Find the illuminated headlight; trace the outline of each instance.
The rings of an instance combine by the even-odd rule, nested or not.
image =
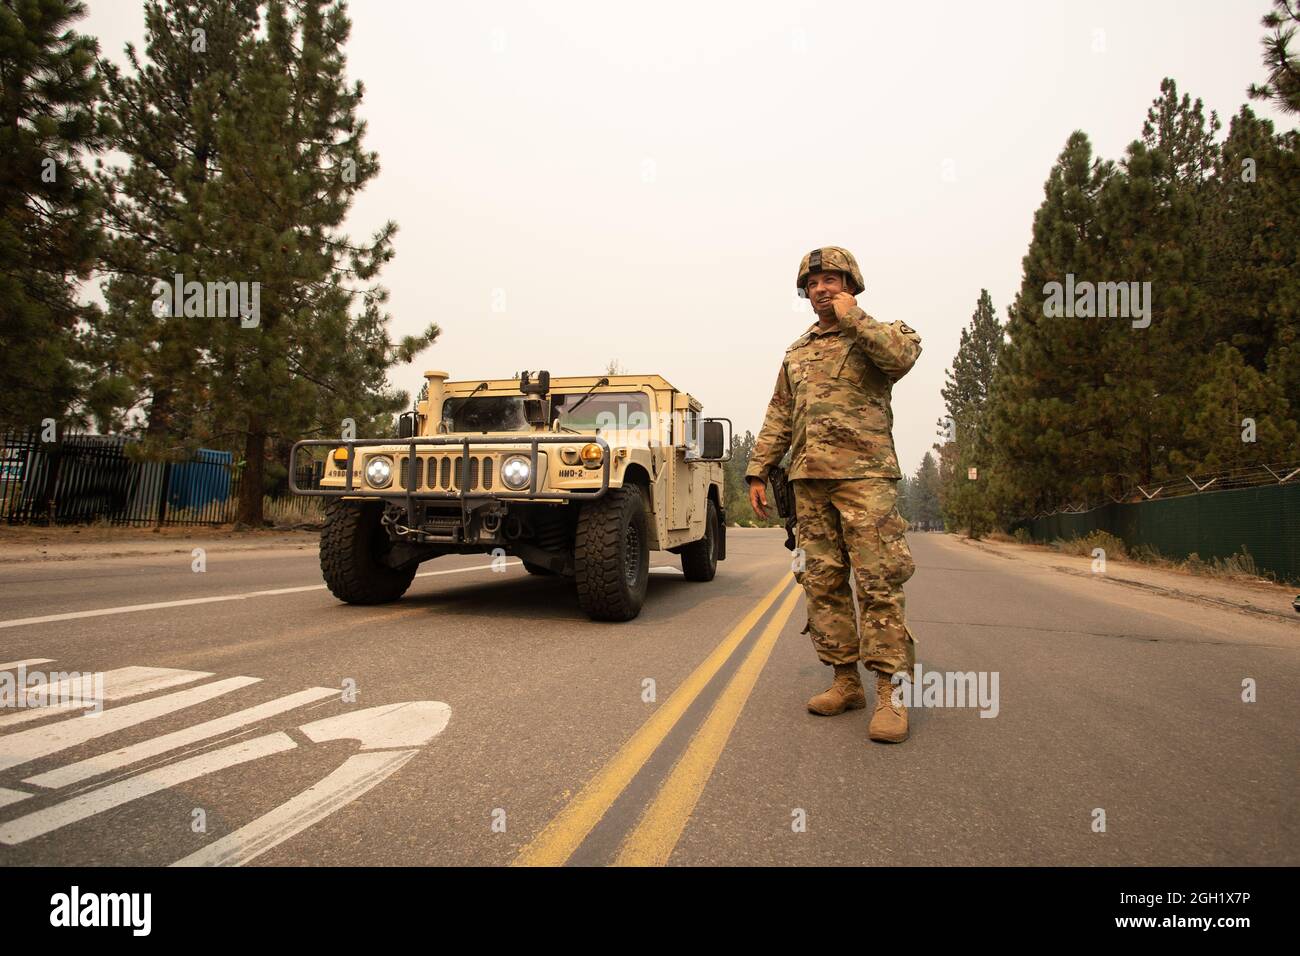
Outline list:
[[[381,488],[388,486],[392,479],[392,470],[393,464],[391,458],[384,456],[375,456],[368,461],[365,471],[367,481],[372,487]]]
[[[505,459],[501,469],[501,478],[506,485],[513,490],[521,490],[529,485],[531,473],[531,468],[529,460],[521,456],[512,456]]]

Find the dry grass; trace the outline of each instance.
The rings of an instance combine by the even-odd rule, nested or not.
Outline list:
[[[1103,550],[1107,558],[1120,558],[1127,557],[1127,548],[1121,539],[1105,531],[1094,531],[1084,537],[1069,539],[1056,539],[1051,546],[1062,553],[1087,556],[1092,554],[1095,549],[1099,548]]]
[[[1240,550],[1225,558],[1202,559],[1195,551],[1183,559],[1168,558],[1151,545],[1138,545],[1129,550],[1122,540],[1104,531],[1095,531],[1084,537],[1072,539],[1056,539],[1050,546],[1062,553],[1089,556],[1095,548],[1103,548],[1108,559],[1122,558],[1156,567],[1223,579],[1278,583],[1276,575],[1260,569],[1244,545]]]

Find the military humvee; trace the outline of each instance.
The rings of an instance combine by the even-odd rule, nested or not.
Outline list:
[[[449,382],[445,372],[429,371],[427,395],[399,419],[398,439],[306,440],[294,444],[290,486],[295,493],[330,497],[319,550],[324,580],[337,599],[357,605],[395,601],[408,589],[420,563],[447,554],[483,553],[518,556],[529,573],[573,578],[580,606],[594,620],[626,621],[639,614],[647,589],[651,549],[678,553],[686,580],[710,581],[727,551],[722,462],[730,458],[730,421],[701,417],[701,404],[657,375],[550,377],[546,371],[498,380]],[[316,462],[316,478],[308,488],[298,486],[302,455]]]

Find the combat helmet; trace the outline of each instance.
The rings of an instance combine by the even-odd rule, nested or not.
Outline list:
[[[800,297],[807,298],[806,285],[809,273],[819,271],[841,271],[849,276],[849,292],[854,295],[861,293],[865,287],[860,270],[852,254],[846,249],[831,246],[815,249],[803,257],[799,269],[797,279],[797,290]]]

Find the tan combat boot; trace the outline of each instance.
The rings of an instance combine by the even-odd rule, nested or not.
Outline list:
[[[869,736],[871,740],[883,742],[900,743],[908,738],[908,718],[906,705],[900,704],[895,705],[892,698],[895,688],[891,681],[891,675],[877,672],[876,677],[876,685],[877,697],[876,708],[869,726]]]
[[[825,716],[837,715],[851,709],[860,709],[866,707],[866,696],[858,672],[856,663],[834,665],[835,676],[831,687],[826,691],[811,698],[808,703],[808,711]]]

